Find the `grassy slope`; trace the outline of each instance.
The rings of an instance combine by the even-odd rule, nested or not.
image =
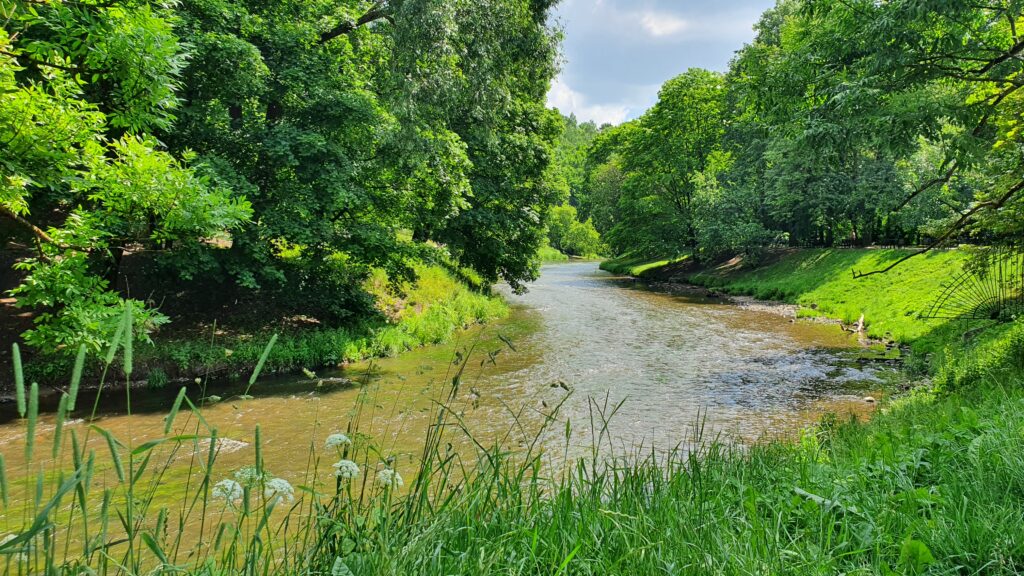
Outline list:
[[[418,280],[399,296],[387,287],[387,279],[379,273],[370,280],[368,289],[392,317],[386,322],[379,319],[347,327],[325,328],[307,325],[282,326],[279,318],[272,318],[265,327],[249,330],[228,330],[211,340],[209,336],[174,339],[154,338],[155,346],[139,346],[136,351],[135,374],[140,378],[148,378],[151,385],[160,385],[168,379],[210,375],[231,376],[248,373],[253,369],[270,338],[276,333],[279,337],[266,362],[265,373],[319,368],[376,357],[391,356],[417,347],[447,341],[455,332],[471,325],[505,317],[510,311],[503,299],[476,291],[439,265],[421,265],[417,267]],[[59,358],[28,366],[29,376],[41,380],[64,379],[68,366],[67,359]]]
[[[854,279],[853,272],[867,272],[883,268],[907,252],[900,250],[803,250],[790,252],[766,266],[745,268],[722,266],[687,276],[689,281],[729,293],[750,295],[762,299],[782,300],[802,305],[808,315],[821,314],[853,324],[864,314],[869,336],[907,343],[914,343],[933,350],[939,341],[946,337],[942,321],[926,320],[919,317],[928,310],[941,290],[942,283],[961,271],[966,257],[958,251],[938,252],[911,259],[885,274]]]
[[[549,263],[566,262],[570,259],[567,255],[552,247],[546,244],[540,248],[537,258],[542,263]]]
[[[674,258],[650,258],[634,256],[626,256],[607,260],[601,263],[600,268],[614,274],[620,274],[640,277],[646,273],[660,269],[668,265],[685,261],[689,257],[685,256]]]

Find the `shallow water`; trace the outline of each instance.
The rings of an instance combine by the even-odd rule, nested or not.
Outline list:
[[[576,455],[593,443],[590,424],[601,419],[595,406],[620,406],[608,429],[617,449],[629,451],[639,446],[665,448],[686,444],[699,423],[706,432],[744,442],[797,432],[826,412],[864,414],[871,410],[862,397],[877,394],[885,374],[856,360],[862,349],[855,339],[835,326],[795,322],[767,312],[746,310],[720,301],[648,291],[631,280],[600,272],[594,262],[548,266],[526,295],[508,295],[515,311],[508,320],[465,332],[457,342],[319,376],[357,379],[362,386],[316,385],[303,378],[277,377],[258,381],[247,400],[237,399],[245,384],[226,385],[210,392],[226,399],[204,408],[203,417],[225,438],[217,464],[220,478],[253,460],[254,428],[261,425],[267,468],[298,485],[315,470],[328,475],[334,455],[315,461],[326,435],[338,430],[358,431],[378,452],[365,463],[369,470],[380,469],[382,459],[394,455],[396,468],[411,477],[422,445],[423,436],[463,359],[464,371],[454,405],[466,429],[485,446],[497,440],[512,448],[530,443],[542,421],[564,402],[546,439],[553,454],[565,445],[566,420],[573,426],[568,448]],[[123,400],[109,401],[98,423],[124,443],[134,445],[163,435],[163,418],[177,390],[173,386],[164,391],[133,390],[131,417]],[[19,478],[24,422],[0,424],[0,449],[7,457],[9,477]],[[164,480],[169,490],[188,479],[189,448],[177,454]],[[48,456],[53,416],[42,417],[38,435],[39,454]],[[453,430],[451,440],[457,449],[471,449],[462,430]],[[175,428],[182,433],[194,429],[183,413]],[[67,426],[84,436],[86,427],[80,421]],[[98,453],[106,445],[93,433]],[[198,402],[202,392],[193,389],[190,396]],[[79,407],[91,407],[91,399],[83,398]]]

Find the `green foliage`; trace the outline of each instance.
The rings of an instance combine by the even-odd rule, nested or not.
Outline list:
[[[814,0],[785,0],[766,12],[756,26],[757,38],[738,52],[723,79],[705,71],[691,71],[665,85],[657,105],[639,120],[602,133],[590,148],[587,178],[596,226],[617,253],[676,254],[690,249],[701,261],[739,254],[754,255],[773,245],[824,247],[881,244],[943,246],[962,242],[1019,244],[1024,170],[1017,152],[1022,99],[1016,79],[1024,70],[1016,31],[1024,14],[1019,3],[893,2]]]
[[[377,268],[397,284],[412,280],[418,259],[451,258],[490,283],[503,279],[517,289],[537,275],[535,255],[543,239],[547,208],[556,202],[559,185],[547,171],[562,123],[542,104],[555,69],[558,35],[548,23],[552,2],[502,0],[495,2],[416,0],[373,2],[201,0],[156,4],[134,0],[106,2],[16,2],[4,4],[0,50],[0,167],[0,215],[13,225],[2,232],[24,247],[17,256],[28,280],[14,292],[20,305],[33,309],[39,326],[25,336],[32,346],[47,351],[85,341],[96,350],[108,344],[117,311],[135,286],[175,286],[152,297],[174,311],[196,294],[208,308],[242,298],[272,300],[280,309],[313,317],[331,326],[354,325],[373,315],[374,301],[363,286]],[[143,338],[168,318],[137,303],[137,334]]]
[[[5,144],[0,175],[0,213],[18,227],[11,234],[23,243],[35,245],[35,257],[24,258],[18,267],[27,274],[24,283],[13,291],[19,305],[37,309],[36,328],[25,335],[33,347],[54,349],[83,342],[97,350],[107,345],[124,300],[110,284],[120,281],[120,265],[125,252],[158,248],[169,252],[196,247],[215,235],[226,235],[250,216],[250,206],[243,196],[233,197],[166,152],[146,133],[169,126],[178,103],[174,94],[184,59],[170,23],[174,17],[170,9],[132,3],[106,5],[16,2],[5,6],[5,26],[0,35],[0,138]],[[138,314],[140,339],[166,319],[154,310]]]
[[[548,237],[551,247],[568,255],[583,256],[591,256],[600,255],[604,250],[600,235],[595,228],[592,221],[580,222],[576,207],[569,205],[552,208],[548,223]]]

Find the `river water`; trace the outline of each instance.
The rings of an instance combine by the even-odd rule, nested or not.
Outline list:
[[[740,442],[796,433],[828,412],[864,414],[872,408],[862,399],[881,390],[884,374],[857,361],[862,349],[855,338],[835,326],[792,321],[768,312],[749,310],[717,300],[652,292],[630,280],[599,271],[595,262],[547,266],[525,295],[508,295],[514,311],[510,319],[463,333],[453,344],[428,348],[319,377],[347,377],[361,383],[357,386],[328,383],[318,386],[304,378],[278,377],[261,380],[251,391],[253,399],[239,399],[241,384],[206,392],[225,399],[204,408],[203,418],[224,440],[217,463],[223,475],[254,460],[252,441],[257,423],[262,427],[264,462],[275,474],[298,483],[320,464],[309,455],[322,447],[325,435],[337,431],[357,432],[379,458],[395,457],[395,467],[412,475],[425,433],[460,366],[463,371],[452,406],[471,435],[484,445],[499,441],[511,448],[531,443],[541,422],[551,418],[553,428],[543,439],[559,450],[567,443],[575,455],[594,442],[590,427],[615,405],[619,407],[607,430],[616,450],[687,445],[698,423],[709,433]],[[133,446],[163,435],[164,417],[176,391],[171,386],[165,391],[134,390],[130,417],[124,402],[112,397],[98,423],[122,442]],[[23,421],[0,425],[0,448],[7,456],[9,476],[19,477],[18,459],[25,433]],[[48,455],[53,416],[43,417],[38,430],[40,453]],[[188,432],[197,420],[179,416],[176,430]],[[188,476],[171,471],[163,479],[170,487]],[[86,423],[74,420],[67,426],[84,436]],[[469,448],[470,444],[459,429],[455,446]],[[566,422],[572,430],[566,443]],[[79,406],[92,405],[87,397]]]

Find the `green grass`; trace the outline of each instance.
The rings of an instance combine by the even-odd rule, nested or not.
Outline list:
[[[850,323],[856,322],[864,315],[869,336],[908,343],[926,338],[943,323],[920,318],[935,300],[941,290],[941,284],[960,272],[967,257],[959,251],[936,252],[911,259],[885,274],[854,278],[854,271],[862,273],[881,269],[908,252],[900,250],[837,250],[802,250],[789,252],[768,265],[734,269],[726,266],[711,269],[689,276],[691,282],[734,294],[746,294],[762,299],[780,300],[798,304],[809,310]]]
[[[565,262],[569,261],[569,256],[550,246],[545,244],[538,252],[537,258],[540,263],[552,263]]]
[[[606,260],[601,263],[600,268],[614,274],[626,275],[638,277],[642,277],[646,273],[657,270],[669,265],[683,262],[687,260],[690,256],[685,256],[669,258],[656,258],[628,255],[618,258]]]
[[[457,278],[447,269],[437,265],[418,265],[417,280],[399,293],[389,287],[386,276],[377,272],[366,286],[387,316],[342,327],[297,326],[283,329],[275,317],[265,326],[249,331],[229,331],[215,337],[211,334],[172,339],[156,337],[154,346],[139,346],[135,353],[136,374],[143,379],[155,374],[156,385],[163,386],[170,380],[191,379],[198,376],[239,377],[254,368],[270,335],[279,332],[279,339],[264,367],[264,372],[283,372],[322,368],[379,357],[390,357],[421,346],[446,342],[457,332],[470,326],[506,317],[510,310],[502,298],[470,287],[470,279]],[[53,381],[65,367],[66,357],[43,358],[26,368],[30,379]],[[98,377],[101,366],[94,361],[88,375]]]
[[[462,443],[458,415],[447,407],[467,392],[461,369],[438,401],[424,438],[424,466],[418,473],[405,469],[407,492],[370,483],[318,481],[317,463],[349,458],[367,474],[382,469],[381,456],[358,442],[335,449],[312,440],[305,486],[321,486],[315,491],[295,490],[295,503],[266,492],[271,477],[256,452],[252,465],[231,475],[247,489],[231,499],[218,496],[212,488],[226,478],[213,451],[202,452],[200,440],[218,435],[202,418],[202,409],[185,404],[165,436],[104,440],[104,430],[96,426],[92,445],[65,438],[55,446],[77,455],[60,468],[28,457],[27,476],[3,482],[38,494],[3,504],[9,519],[25,519],[16,537],[0,545],[0,560],[9,574],[30,573],[49,565],[50,573],[74,572],[86,564],[94,574],[358,574],[362,575],[507,574],[633,575],[638,574],[1019,574],[1024,566],[1024,394],[1019,379],[993,380],[967,394],[914,393],[893,403],[869,423],[843,422],[829,416],[795,443],[769,442],[745,449],[700,439],[670,452],[639,452],[624,458],[598,452],[566,468],[545,466],[558,448],[546,454],[535,444],[484,447],[455,459],[446,446]],[[178,483],[182,500],[195,505],[158,508],[152,498],[179,453],[199,450],[204,464],[189,464],[189,482]],[[176,526],[212,509],[203,547],[182,543]],[[109,464],[86,464],[89,445],[121,455],[124,478],[112,475]],[[550,440],[562,434],[556,406],[535,436]],[[62,546],[77,534],[90,534],[89,545]],[[344,429],[358,439],[360,410]],[[603,431],[605,422],[597,419],[590,429]]]

